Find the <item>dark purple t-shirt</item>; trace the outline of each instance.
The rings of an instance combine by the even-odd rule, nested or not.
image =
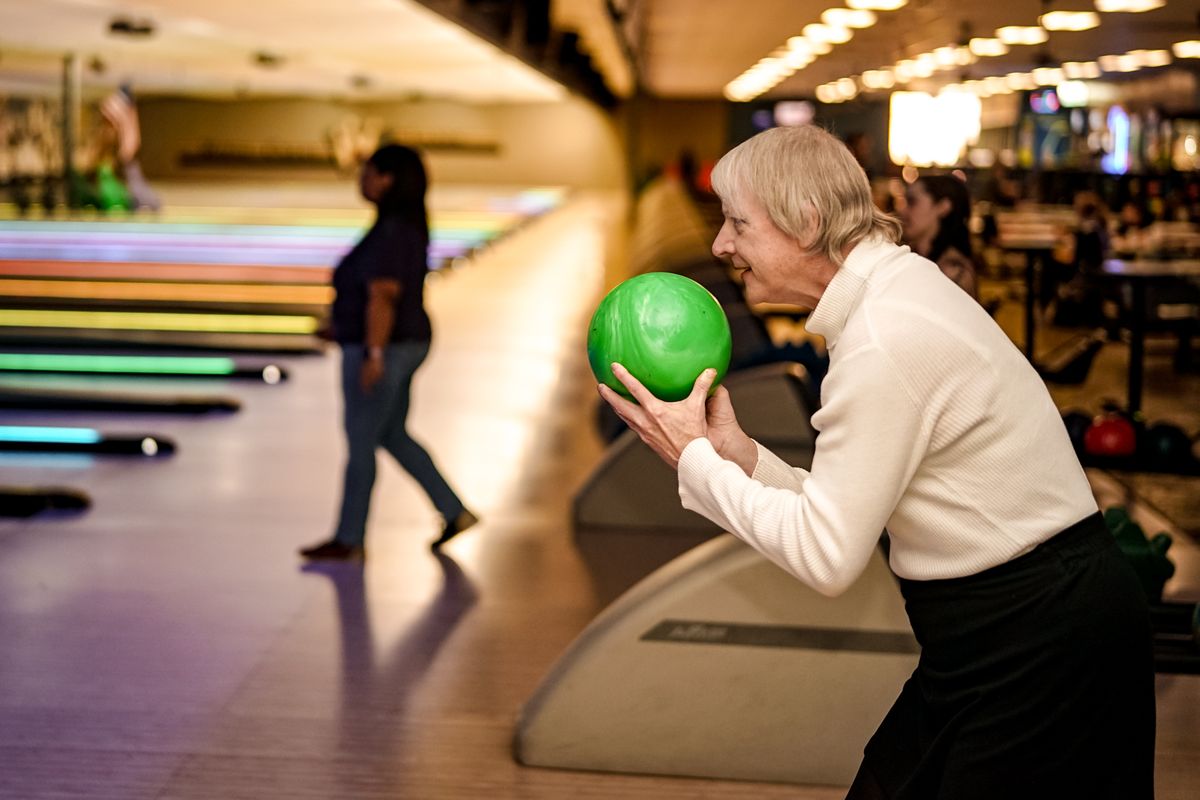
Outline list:
[[[423,234],[418,228],[396,217],[385,217],[379,219],[334,270],[332,281],[336,296],[332,306],[331,319],[335,341],[345,344],[363,344],[366,333],[366,316],[369,283],[376,278],[399,280],[401,288],[395,307],[395,320],[390,338],[391,342],[410,341],[429,341],[431,337],[430,321],[423,304],[424,279],[427,273],[427,243]]]

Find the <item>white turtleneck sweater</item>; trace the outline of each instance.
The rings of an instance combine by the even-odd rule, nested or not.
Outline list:
[[[861,573],[885,526],[890,536],[890,566],[899,577],[922,580],[967,576],[1008,561],[1098,510],[1090,488],[1056,408],[1038,374],[984,310],[929,261],[900,246],[872,239],[858,244],[832,279],[805,327],[826,339],[831,363],[821,390],[822,407],[811,418],[818,435],[811,471],[791,467],[760,445],[753,477],[719,456],[705,437],[690,441],[678,461],[679,491],[683,504],[739,537],[816,590],[831,597],[847,589]]]

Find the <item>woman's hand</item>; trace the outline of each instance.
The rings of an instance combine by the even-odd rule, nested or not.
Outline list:
[[[373,357],[368,355],[363,362],[360,371],[360,386],[365,393],[371,393],[382,378],[384,373],[384,362],[382,356]]]
[[[737,464],[748,476],[752,476],[758,460],[757,444],[740,428],[733,409],[729,392],[724,386],[718,386],[706,404],[707,437],[718,454],[723,458]]]
[[[707,435],[706,397],[716,375],[715,369],[706,369],[697,379],[689,396],[677,402],[665,402],[655,397],[631,374],[621,364],[612,364],[613,373],[638,402],[632,402],[603,384],[598,387],[601,396],[639,437],[672,468],[676,468],[683,449],[692,441]]]

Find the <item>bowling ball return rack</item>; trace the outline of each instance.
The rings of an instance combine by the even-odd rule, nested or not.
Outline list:
[[[1200,459],[1193,459],[1172,464],[1158,464],[1141,455],[1121,456],[1103,456],[1084,453],[1079,453],[1080,462],[1085,468],[1175,475],[1186,476],[1200,476]]]
[[[1154,659],[1156,672],[1166,674],[1200,674],[1200,603],[1167,602],[1163,603],[1152,603],[1150,607],[1153,638]]]

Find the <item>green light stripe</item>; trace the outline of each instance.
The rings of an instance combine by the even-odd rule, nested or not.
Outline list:
[[[105,356],[57,354],[10,354],[0,353],[0,371],[170,374],[230,375],[236,370],[234,360],[223,358],[174,357]]]

